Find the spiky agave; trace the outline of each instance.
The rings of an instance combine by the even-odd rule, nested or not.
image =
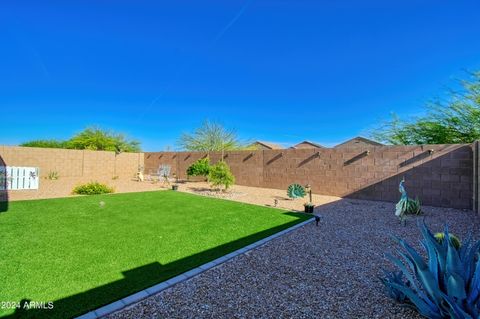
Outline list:
[[[405,215],[421,215],[422,213],[420,200],[418,198],[414,199],[407,197],[402,197],[396,206],[396,214],[401,220],[405,218]]]
[[[420,314],[428,318],[465,318],[480,319],[480,241],[472,244],[471,237],[467,238],[457,250],[449,238],[448,227],[445,226],[443,243],[439,243],[424,223],[420,226],[423,237],[421,244],[426,249],[427,261],[403,239],[396,239],[402,249],[398,249],[399,259],[387,253],[386,257],[399,268],[400,272],[386,272],[386,276],[381,279],[387,289],[388,295],[398,301],[414,307]]]
[[[417,198],[414,199],[410,198],[407,199],[405,211],[406,214],[413,214],[418,215],[422,214],[421,205],[420,201],[417,196]]]

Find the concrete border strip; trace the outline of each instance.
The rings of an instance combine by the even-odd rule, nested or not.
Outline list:
[[[179,283],[194,277],[212,268],[222,264],[237,256],[252,250],[272,240],[314,221],[314,217],[283,230],[244,247],[204,264],[190,270],[160,283],[106,305],[77,317],[77,319],[97,319],[132,305],[142,300],[154,295]]]

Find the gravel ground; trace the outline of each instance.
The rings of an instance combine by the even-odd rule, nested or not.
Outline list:
[[[420,318],[415,312],[396,304],[383,294],[382,285],[377,278],[381,273],[380,268],[393,268],[383,257],[384,252],[392,251],[395,246],[389,236],[393,234],[406,238],[416,247],[421,236],[416,223],[420,218],[412,217],[405,227],[400,225],[393,214],[395,205],[391,203],[351,200],[340,200],[317,207],[316,213],[321,215],[321,226],[317,227],[311,223],[234,259],[116,313],[109,315],[110,319],[131,318]],[[480,219],[471,212],[452,209],[425,207],[425,220],[433,231],[441,231],[446,222],[451,231],[462,238],[471,230],[476,238],[480,237]]]
[[[179,184],[179,191],[194,193],[200,195],[227,199],[242,202],[265,206],[269,206],[291,210],[304,210],[304,203],[308,201],[308,197],[293,200],[287,197],[286,190],[273,189],[235,185],[226,192],[220,192],[211,190],[210,185],[205,182],[184,182]],[[312,200],[315,205],[320,205],[340,200],[340,197],[313,194]]]

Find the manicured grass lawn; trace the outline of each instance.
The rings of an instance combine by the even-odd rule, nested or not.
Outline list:
[[[309,218],[303,215],[270,208],[204,197],[172,191],[149,192],[15,202],[9,203],[8,211],[0,213],[0,302],[19,302],[24,299],[39,302],[54,302],[54,310],[17,311],[17,315],[32,317],[70,317],[84,313],[153,285]],[[10,317],[15,311],[0,308],[0,317]]]

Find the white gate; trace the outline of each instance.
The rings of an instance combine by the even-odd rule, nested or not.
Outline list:
[[[39,185],[39,169],[34,167],[22,167],[4,166],[0,166],[0,190],[19,190],[34,189],[38,189]]]

